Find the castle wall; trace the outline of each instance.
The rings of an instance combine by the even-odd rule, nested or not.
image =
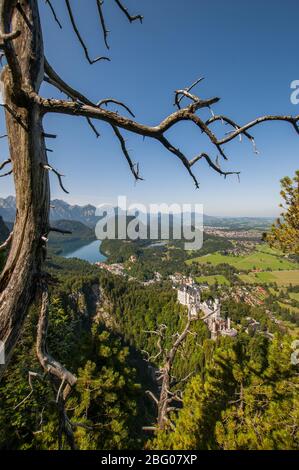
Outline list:
[[[237,335],[237,330],[231,328],[231,322],[230,318],[224,319],[221,316],[221,305],[219,299],[211,302],[207,301],[201,303],[200,290],[196,285],[188,285],[178,288],[177,294],[178,302],[183,305],[188,307],[192,316],[208,316],[205,321],[211,333],[211,338],[216,339],[220,335],[232,336],[232,337]]]

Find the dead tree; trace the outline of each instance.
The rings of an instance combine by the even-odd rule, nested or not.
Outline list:
[[[157,347],[158,351],[155,355],[151,355],[146,351],[142,351],[147,355],[146,360],[148,362],[153,362],[157,360],[161,361],[161,368],[156,372],[157,376],[157,380],[159,387],[159,395],[158,397],[152,392],[148,390],[146,393],[154,402],[157,408],[157,422],[156,426],[150,427],[144,427],[144,430],[153,431],[164,429],[166,425],[173,426],[169,416],[171,412],[177,410],[177,406],[175,404],[182,401],[182,391],[175,389],[176,386],[186,381],[192,374],[192,372],[185,377],[179,380],[175,379],[172,374],[173,367],[176,356],[179,350],[183,345],[188,335],[193,334],[190,330],[191,322],[199,319],[198,317],[191,314],[191,310],[189,307],[186,325],[181,333],[177,333],[173,335],[174,341],[169,351],[164,347],[165,335],[168,326],[161,324],[157,330],[145,332],[157,336]]]
[[[224,148],[225,144],[243,136],[255,145],[254,139],[249,130],[266,121],[282,121],[291,124],[299,135],[299,116],[267,115],[256,119],[244,125],[239,125],[226,116],[213,114],[209,120],[201,119],[199,112],[219,102],[218,96],[203,100],[192,92],[200,79],[187,88],[175,91],[175,111],[154,127],[136,121],[129,107],[117,99],[106,98],[93,102],[62,79],[45,58],[43,43],[43,33],[40,21],[38,0],[0,0],[0,39],[1,59],[6,61],[1,74],[1,86],[6,122],[6,131],[10,155],[3,165],[8,167],[6,174],[13,174],[15,186],[17,214],[8,256],[0,280],[0,340],[5,344],[6,364],[0,366],[0,379],[3,374],[19,337],[28,308],[33,299],[38,298],[41,304],[41,323],[46,312],[44,303],[48,301],[42,269],[45,258],[48,235],[52,229],[49,223],[50,189],[49,184],[49,171],[54,171],[63,190],[61,175],[48,161],[46,140],[55,137],[43,130],[43,119],[49,112],[85,118],[95,133],[99,135],[93,120],[105,122],[111,126],[135,179],[140,181],[139,167],[130,157],[122,131],[126,131],[156,140],[180,161],[198,188],[198,181],[193,171],[194,165],[202,160],[223,177],[236,172],[222,171],[218,160],[202,152],[190,159],[165,136],[166,132],[182,121],[188,121],[207,137],[220,157],[227,160]],[[92,59],[77,24],[70,0],[64,0],[71,25],[89,64],[99,63],[110,58],[103,56]],[[75,383],[76,378],[55,361],[51,362],[42,361],[43,366],[70,387]],[[66,95],[66,99],[54,99],[40,96],[40,86],[44,80]],[[103,32],[104,42],[108,47],[108,36],[102,0],[94,0],[94,6],[99,16],[99,23]],[[130,22],[142,21],[142,16],[130,14],[120,0],[109,1],[109,6],[119,8]],[[230,133],[218,138],[211,128],[217,120],[232,128]],[[58,26],[62,27],[51,1],[45,0]],[[125,111],[130,117],[106,109],[112,103]]]
[[[201,308],[194,314],[194,309],[195,305],[189,305],[188,312],[187,321],[182,333],[177,332],[172,338],[176,338],[169,352],[163,345],[167,326],[163,324],[156,330],[144,332],[157,336],[157,346],[158,352],[154,355],[150,355],[146,350],[142,351],[146,356],[146,362],[153,362],[162,357],[162,366],[157,372],[157,380],[160,385],[160,392],[158,398],[152,391],[146,390],[147,395],[153,400],[157,407],[157,425],[142,428],[147,431],[155,431],[164,429],[167,424],[172,428],[173,424],[168,415],[173,411],[177,411],[177,406],[173,406],[178,402],[183,403],[182,391],[176,389],[172,391],[177,385],[187,381],[193,375],[193,371],[180,380],[176,380],[171,374],[176,355],[179,351],[184,358],[182,350],[188,335],[197,335],[190,330],[191,322],[196,321],[204,322],[216,312],[216,309],[203,316],[200,316]]]

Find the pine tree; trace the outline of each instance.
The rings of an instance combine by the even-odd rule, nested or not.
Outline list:
[[[286,253],[299,254],[299,170],[297,170],[293,179],[286,177],[281,180],[281,195],[284,201],[285,202],[279,205],[285,210],[281,214],[282,219],[278,219],[275,225],[273,225],[270,233],[264,236],[271,246],[279,248]]]

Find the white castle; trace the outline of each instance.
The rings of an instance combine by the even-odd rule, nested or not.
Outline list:
[[[182,305],[186,306],[190,309],[191,315],[204,320],[210,330],[212,339],[216,339],[220,335],[233,337],[237,335],[237,331],[233,328],[231,328],[231,322],[230,318],[224,319],[221,316],[221,305],[219,299],[201,302],[201,290],[199,286],[189,280],[178,288],[177,294],[178,302]]]

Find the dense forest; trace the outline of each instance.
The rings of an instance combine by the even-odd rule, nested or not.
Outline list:
[[[66,260],[55,256],[48,260],[48,270],[56,284],[52,288],[49,324],[49,351],[78,375],[78,381],[67,403],[65,411],[75,429],[74,438],[78,449],[297,449],[299,444],[298,418],[299,411],[297,367],[291,364],[291,337],[272,325],[273,341],[261,332],[240,333],[237,338],[220,338],[216,341],[209,340],[210,335],[203,321],[192,322],[192,330],[176,357],[173,372],[181,392],[182,399],[171,412],[171,424],[156,433],[141,430],[156,422],[156,408],[146,394],[147,389],[159,394],[159,386],[153,373],[161,365],[158,358],[146,363],[145,351],[154,358],[157,351],[157,339],[146,332],[154,330],[162,323],[166,325],[165,348],[169,348],[177,331],[181,331],[186,321],[186,310],[177,304],[175,292],[167,282],[145,288],[138,282],[127,282],[122,278],[104,273],[88,263],[77,260]],[[57,415],[57,397],[51,386],[51,377],[44,374],[35,356],[35,341],[37,310],[32,306],[20,342],[0,388],[1,399],[0,422],[0,449],[44,449],[69,448],[69,443],[59,426],[59,412]],[[261,309],[230,302],[222,308],[229,313],[233,320],[244,321],[249,315],[264,322],[264,331],[269,327],[269,321]],[[179,383],[183,377],[189,377],[186,381]]]
[[[191,252],[184,250],[184,240],[172,240],[168,242],[161,240],[138,240],[134,241],[122,240],[114,240],[104,239],[101,245],[101,251],[107,258],[107,263],[123,263],[126,268],[129,275],[141,280],[146,281],[154,277],[154,273],[158,271],[164,278],[172,274],[176,271],[180,271],[187,274],[192,272],[192,267],[189,267],[183,263],[191,257],[200,256],[220,250],[226,250],[232,248],[232,244],[229,240],[215,236],[204,234],[202,249]],[[136,257],[137,263],[130,262],[130,257]]]

